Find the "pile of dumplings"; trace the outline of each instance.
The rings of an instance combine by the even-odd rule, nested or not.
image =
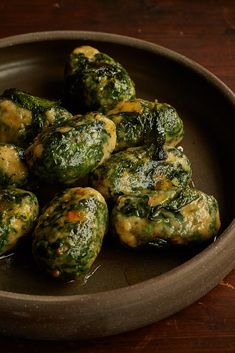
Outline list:
[[[168,104],[157,101],[150,101],[136,97],[134,83],[125,68],[111,57],[90,46],[81,46],[73,50],[65,64],[64,85],[64,94],[60,102],[37,97],[20,89],[12,88],[5,89],[0,98],[0,255],[8,254],[13,251],[21,238],[27,235],[32,238],[32,254],[39,268],[53,277],[66,281],[74,280],[87,272],[95,260],[101,249],[104,236],[117,238],[120,243],[131,248],[143,246],[167,247],[182,246],[197,244],[214,238],[219,231],[220,223],[218,204],[214,197],[192,187],[192,176],[191,163],[181,148],[177,147],[184,135],[183,123],[175,108]],[[44,189],[59,191],[52,197],[48,196],[47,202],[42,204],[39,197]]]

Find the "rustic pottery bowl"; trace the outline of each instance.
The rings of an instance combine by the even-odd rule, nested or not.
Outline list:
[[[36,339],[80,339],[111,335],[141,327],[166,317],[182,309],[197,300],[218,284],[233,268],[235,263],[234,181],[233,177],[235,144],[234,134],[235,102],[234,94],[220,80],[197,64],[178,54],[162,47],[136,39],[111,34],[84,32],[61,31],[26,34],[0,40],[0,92],[7,88],[14,87],[24,89],[34,94],[52,98],[61,97],[64,63],[69,52],[76,46],[84,44],[92,45],[114,57],[125,66],[136,83],[137,93],[139,97],[168,102],[177,108],[184,121],[186,133],[182,144],[186,153],[192,161],[193,177],[196,187],[216,197],[220,206],[222,222],[221,232],[218,238],[212,243],[196,249],[158,250],[131,251],[106,240],[102,250],[89,274],[80,281],[64,284],[58,283],[46,277],[38,271],[33,262],[29,244],[23,244],[14,255],[0,260],[0,333]]]

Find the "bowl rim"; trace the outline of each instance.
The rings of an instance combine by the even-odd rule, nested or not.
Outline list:
[[[218,269],[223,264],[225,269],[204,286],[207,289],[199,291],[201,296],[218,284],[235,266],[235,246],[231,246],[235,233],[235,218],[216,241],[207,247],[199,253],[179,266],[156,277],[131,285],[111,290],[88,294],[78,294],[58,296],[53,295],[41,295],[18,293],[8,291],[0,290],[0,300],[7,300],[21,302],[33,302],[38,304],[55,303],[69,303],[89,301],[97,299],[102,302],[109,300],[110,306],[112,301],[124,295],[131,300],[133,293],[137,294],[144,295],[151,290],[168,287],[171,283],[176,282],[176,292],[179,288],[181,278],[186,277],[189,279],[189,285],[193,283],[190,280],[190,274],[194,273],[202,267],[205,269],[205,274],[201,280],[202,284],[208,273],[213,271],[215,264]],[[231,102],[235,109],[235,95],[230,88],[212,73],[204,67],[183,55],[159,45],[143,40],[117,34],[88,31],[74,31],[67,30],[63,31],[45,31],[22,34],[7,37],[0,39],[0,49],[34,42],[62,40],[94,40],[129,46],[156,54],[165,57],[186,67],[211,83]],[[228,252],[226,260],[224,252],[225,247]],[[200,297],[195,293],[195,299],[188,304]]]

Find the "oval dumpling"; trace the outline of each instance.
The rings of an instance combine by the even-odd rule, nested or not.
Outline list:
[[[53,127],[49,128],[37,136],[32,145],[26,150],[26,160],[32,173],[42,180],[51,183],[73,184],[85,176],[108,158],[115,147],[116,141],[116,129],[114,123],[103,115],[99,113],[90,113],[82,117],[67,121],[65,125],[58,127]]]
[[[106,54],[98,51],[97,49],[90,46],[82,46],[74,49],[70,56],[69,61],[65,69],[65,81],[64,85],[65,97],[65,103],[68,108],[76,114],[82,112],[98,110],[104,112],[106,112],[116,105],[117,101],[133,98],[135,95],[135,89],[134,84],[125,68],[119,63]]]
[[[18,89],[12,88],[4,91],[0,98],[0,142],[7,143],[11,143],[23,147],[27,146],[42,129],[53,124],[59,124],[68,119],[72,118],[72,114],[60,106],[57,102],[37,97]]]
[[[119,195],[142,192],[148,190],[155,190],[181,186],[183,187],[187,185],[191,180],[192,171],[190,162],[186,156],[178,148],[172,148],[166,149],[166,159],[157,159],[154,155],[154,149],[147,147],[134,147],[123,151],[118,152],[112,155],[109,160],[99,167],[92,173],[91,178],[92,186],[98,190],[107,200],[114,199]]]
[[[32,229],[34,225],[36,219],[38,215],[39,209],[38,202],[36,196],[31,192],[20,189],[12,188],[10,189],[4,189],[0,190],[0,254],[3,254],[13,249],[16,245],[19,239],[28,234]]]
[[[52,276],[66,281],[75,279],[87,272],[95,260],[101,248],[103,238],[107,228],[108,222],[108,210],[105,200],[99,192],[91,188],[83,188],[77,187],[68,189],[58,196],[54,198],[44,210],[35,229],[33,240],[33,255],[40,268],[41,268]]]
[[[115,150],[117,151],[125,149],[130,147],[134,147],[153,143],[157,145],[161,143],[160,136],[164,139],[165,146],[170,147],[174,147],[182,140],[184,131],[183,126],[183,122],[174,108],[168,104],[164,103],[153,102],[137,98],[130,100],[118,102],[116,106],[105,115],[115,122],[116,127],[117,139]]]
[[[127,195],[119,197],[112,213],[112,226],[115,233],[121,242],[130,247],[137,247],[143,245],[149,244],[157,246],[180,245],[184,245],[200,243],[216,236],[220,227],[220,221],[218,204],[215,198],[206,194],[201,191],[188,188],[179,188],[155,191],[150,192],[137,195]]]

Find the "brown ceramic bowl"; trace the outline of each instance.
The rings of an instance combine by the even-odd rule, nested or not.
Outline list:
[[[234,132],[235,98],[231,90],[209,72],[190,60],[176,53],[153,44],[127,37],[101,33],[68,31],[27,34],[0,40],[0,92],[6,88],[15,87],[27,90],[35,94],[55,98],[61,95],[64,62],[69,52],[76,46],[83,44],[89,44],[111,55],[125,66],[136,83],[138,96],[150,99],[158,98],[175,106],[183,118],[186,131],[183,146],[192,163],[195,186],[216,197],[220,204],[222,223],[221,235],[213,243],[197,249],[132,251],[113,244],[107,241],[88,276],[84,280],[61,285],[46,277],[37,270],[31,258],[30,247],[25,244],[17,250],[15,255],[0,261],[0,333],[38,339],[79,339],[110,335],[138,328],[166,317],[180,310],[194,302],[218,284],[235,266],[235,258],[234,185],[234,159],[235,145]]]

